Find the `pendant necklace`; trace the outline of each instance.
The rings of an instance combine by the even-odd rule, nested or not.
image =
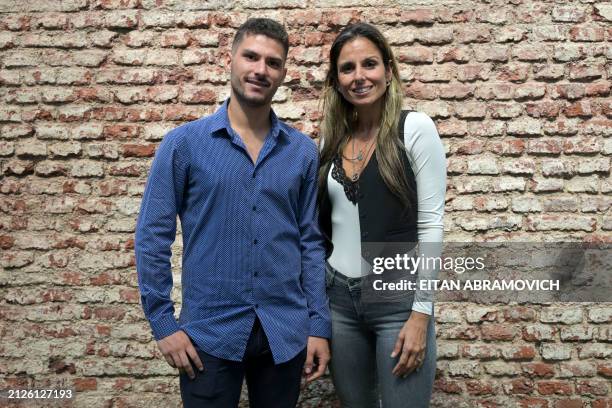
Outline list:
[[[352,144],[352,151],[353,157],[356,157],[361,164],[357,171],[354,160],[351,161],[353,172],[351,179],[352,182],[356,182],[359,178],[359,176],[365,166],[365,162],[364,158],[367,159],[373,146],[374,146],[376,139],[374,138],[372,142],[370,142],[369,146],[366,151],[363,157],[363,152],[359,149],[359,155],[355,156],[355,140],[353,137]]]

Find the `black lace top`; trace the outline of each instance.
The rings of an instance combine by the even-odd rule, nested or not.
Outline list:
[[[353,181],[347,177],[342,164],[342,159],[340,154],[336,154],[333,160],[332,176],[334,180],[335,180],[343,186],[344,190],[346,196],[349,201],[356,205],[357,203],[359,192],[359,180]]]

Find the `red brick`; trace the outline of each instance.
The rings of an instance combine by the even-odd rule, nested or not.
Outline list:
[[[123,147],[123,157],[153,157],[155,153],[156,148],[156,144],[124,144]]]
[[[461,136],[467,134],[467,126],[466,122],[462,121],[458,121],[453,119],[450,120],[440,121],[436,124],[438,132],[442,136]]]
[[[453,99],[460,100],[465,99],[473,95],[475,89],[474,85],[468,84],[454,84],[442,84],[438,86],[439,97],[443,99]]]
[[[140,299],[140,293],[138,289],[123,289],[121,290],[120,291],[120,296],[121,300],[127,303],[132,303],[136,304],[139,303]]]
[[[604,380],[598,380],[590,379],[588,380],[581,380],[576,382],[576,393],[582,395],[589,395],[604,396],[608,394],[609,382]]]
[[[554,408],[582,408],[584,407],[583,402],[585,402],[581,399],[559,399],[554,402]]]
[[[416,9],[410,10],[402,11],[399,17],[399,21],[405,24],[407,23],[420,24],[430,24],[434,22],[434,11],[431,9]]]
[[[491,142],[487,144],[488,150],[498,155],[507,156],[521,155],[525,149],[525,142],[520,139],[509,139],[499,142]]]
[[[496,79],[501,81],[520,82],[524,81],[528,78],[530,67],[528,64],[520,63],[511,63],[506,65],[502,65],[499,70]]]
[[[0,249],[4,249],[4,250],[9,249],[14,246],[14,241],[15,241],[13,237],[6,235],[0,235]]]
[[[604,40],[605,32],[604,28],[595,26],[585,25],[577,26],[571,28],[569,32],[569,37],[572,41],[581,42],[596,42]]]
[[[507,393],[512,394],[532,394],[534,387],[533,381],[525,378],[520,378],[512,381],[505,387]]]
[[[97,379],[95,378],[74,378],[72,381],[74,388],[76,392],[90,391],[94,391],[97,390]]]
[[[489,360],[498,358],[498,350],[494,347],[489,345],[471,344],[465,344],[462,349],[462,356],[466,358],[473,358],[483,360]]]
[[[116,272],[112,272],[108,271],[109,272],[103,272],[98,274],[94,276],[89,279],[89,284],[96,286],[116,285],[121,284],[121,278]],[[104,312],[103,310],[102,314],[110,315],[110,312]],[[109,319],[104,319],[107,320]]]
[[[489,42],[491,39],[490,31],[488,28],[484,27],[473,28],[468,26],[459,26],[455,31],[455,40],[461,43],[480,43]]]
[[[582,137],[578,138],[574,138],[570,139],[564,141],[563,146],[564,153],[571,153],[586,154],[597,153],[601,151],[601,139],[594,137]]]
[[[519,400],[518,401],[518,407],[523,408],[549,408],[549,403],[546,399],[540,398],[523,398]]]
[[[439,378],[434,381],[434,389],[445,393],[456,394],[461,394],[463,391],[459,384],[459,382],[443,378]]]
[[[563,151],[563,145],[561,141],[557,139],[547,138],[539,138],[541,139],[530,140],[528,143],[527,152],[533,154],[550,154],[554,155],[559,154]]]
[[[572,385],[570,382],[564,381],[556,381],[552,380],[550,381],[541,381],[536,384],[537,391],[542,395],[573,395]]]
[[[123,320],[126,314],[126,310],[121,307],[113,306],[100,306],[102,307],[97,307],[93,310],[93,314],[96,319],[104,320],[119,321]]]
[[[561,108],[560,102],[548,101],[542,101],[540,102],[531,102],[525,104],[525,110],[528,115],[533,117],[540,118],[554,118],[558,116]]]
[[[468,155],[479,154],[483,152],[483,148],[485,144],[485,142],[475,139],[467,140],[461,141],[455,144],[457,151],[456,149],[455,153]]]
[[[187,103],[201,103],[208,104],[216,102],[217,98],[217,94],[213,90],[204,88],[185,88],[181,97],[181,101]]]
[[[464,65],[457,66],[457,79],[462,82],[464,82],[480,80],[484,81],[488,80],[490,73],[490,66],[487,64],[468,64]]]
[[[535,348],[531,346],[517,346],[504,356],[506,360],[513,361],[517,361],[530,360],[534,358],[536,354]]]
[[[201,111],[197,110],[196,108],[188,107],[177,105],[169,105],[164,108],[163,113],[163,119],[167,121],[192,121],[200,118],[202,115]]]
[[[471,57],[471,50],[467,47],[449,47],[439,49],[437,53],[437,62],[441,63],[450,62],[455,62],[462,63],[469,62]]]
[[[596,82],[590,83],[585,85],[585,96],[592,97],[602,96],[606,96],[610,95],[610,91],[612,87],[612,84],[609,82]]]
[[[486,324],[481,327],[482,337],[484,340],[493,341],[506,341],[511,340],[517,336],[518,332],[515,327],[504,324]]]
[[[492,395],[496,394],[496,387],[494,383],[483,381],[474,380],[470,380],[466,382],[466,387],[468,394],[478,396],[488,395]]]
[[[514,307],[504,310],[504,317],[505,321],[511,322],[532,321],[535,319],[535,311],[530,308],[522,306],[514,306]]]
[[[414,82],[407,86],[406,91],[406,95],[411,98],[419,99],[424,100],[433,100],[438,97],[437,93],[437,89],[434,85],[430,84],[424,84],[420,82]]]
[[[525,373],[530,377],[534,377],[549,378],[553,377],[555,373],[554,366],[550,364],[543,363],[537,362],[532,363],[526,363],[522,364],[522,368]]]
[[[56,374],[68,373],[72,374],[76,374],[76,369],[74,363],[68,363],[60,358],[52,357],[49,362],[48,366],[49,370],[50,370]]]
[[[608,378],[612,378],[612,366],[611,362],[606,364],[598,364],[597,367],[597,372],[600,376]]]
[[[612,407],[612,398],[607,398],[603,399],[598,399],[593,401],[591,407],[592,408],[608,408]]]
[[[556,98],[571,99],[577,99],[582,98],[585,94],[585,86],[581,84],[557,84],[555,90],[557,95],[553,94],[553,98],[558,97]]]

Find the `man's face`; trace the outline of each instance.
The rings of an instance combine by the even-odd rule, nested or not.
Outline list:
[[[231,59],[231,83],[233,95],[250,106],[258,107],[270,104],[277,89],[283,81],[286,73],[284,65],[286,56],[282,44],[278,41],[261,34],[253,35],[246,34],[243,38],[241,43],[236,46]]]

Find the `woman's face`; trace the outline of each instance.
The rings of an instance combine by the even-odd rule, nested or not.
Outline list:
[[[372,41],[363,37],[357,37],[343,45],[340,51],[337,63],[337,67],[338,87],[340,92],[347,101],[356,107],[367,107],[379,102],[386,91],[387,83],[391,78],[391,71],[385,67],[381,52]]]

